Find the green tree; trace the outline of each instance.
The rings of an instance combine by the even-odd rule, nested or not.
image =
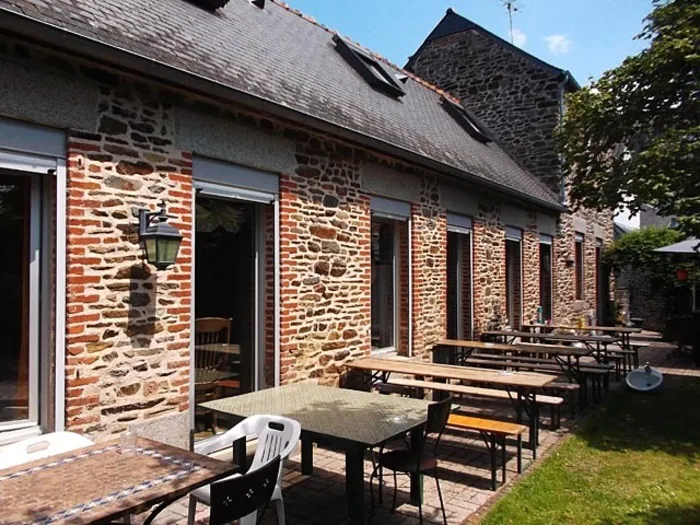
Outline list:
[[[604,254],[604,262],[616,271],[630,268],[634,271],[643,271],[649,278],[649,282],[652,290],[662,293],[667,293],[677,286],[676,271],[681,265],[666,254],[656,253],[655,249],[681,241],[685,237],[682,233],[676,230],[664,227],[651,227],[627,233],[608,247]]]
[[[688,234],[700,235],[700,0],[654,0],[654,10],[646,19],[644,30],[636,38],[649,41],[649,46],[635,56],[629,57],[618,67],[604,73],[600,79],[567,97],[565,115],[558,132],[558,140],[571,190],[570,194],[573,204],[601,210],[620,208],[624,203],[633,211],[638,211],[642,204],[649,204],[657,208],[663,216],[676,216],[681,230]]]

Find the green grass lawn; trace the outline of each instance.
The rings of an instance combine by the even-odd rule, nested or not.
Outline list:
[[[643,395],[624,389],[609,394],[603,403],[576,434],[547,459],[532,475],[515,486],[513,490],[495,505],[482,522],[487,525],[568,524],[700,524],[700,379],[666,375],[663,389],[655,394]]]

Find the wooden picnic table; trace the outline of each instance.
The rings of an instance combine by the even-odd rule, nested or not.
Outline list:
[[[104,524],[113,522],[127,515],[145,512],[157,505],[143,525],[150,525],[158,514],[167,506],[191,491],[233,474],[236,469],[234,465],[174,447],[138,437],[136,450],[131,454],[122,454],[118,439],[24,464],[0,471],[0,525],[85,524]]]
[[[539,329],[546,332],[557,329],[567,330],[588,331],[592,331],[601,332],[605,334],[615,334],[619,336],[622,347],[628,350],[632,350],[631,339],[631,335],[641,333],[642,329],[638,327],[612,326],[582,326],[582,327],[567,325],[551,325],[532,323],[526,323],[521,326],[526,330],[533,331]]]
[[[433,353],[433,362],[447,364],[464,364],[471,356],[474,350],[485,350],[507,354],[525,353],[532,354],[547,354],[552,356],[554,361],[570,379],[575,379],[580,384],[581,380],[579,371],[581,357],[589,356],[593,351],[589,348],[583,348],[571,346],[520,343],[506,344],[463,340],[445,339],[438,342],[430,349]]]
[[[546,345],[508,344],[466,340],[444,339],[439,341],[429,349],[433,354],[433,361],[437,363],[456,364],[470,357],[474,350],[485,350],[507,354],[518,353],[533,353],[579,357],[591,355],[591,349],[570,346],[556,345]]]
[[[529,417],[530,429],[530,446],[536,450],[539,430],[539,407],[536,401],[537,391],[548,385],[556,380],[556,376],[545,374],[529,372],[508,372],[445,364],[439,364],[403,359],[364,358],[347,363],[346,367],[352,370],[358,371],[363,374],[363,383],[370,386],[380,383],[387,383],[392,373],[411,375],[415,377],[431,377],[435,380],[446,382],[453,380],[480,385],[497,385],[506,390],[518,413],[525,411]]]
[[[525,339],[538,340],[544,342],[548,341],[565,342],[580,342],[592,350],[601,350],[601,344],[603,353],[607,353],[607,345],[621,341],[621,337],[605,335],[586,335],[564,334],[541,333],[526,331],[515,331],[496,330],[492,331],[487,331],[482,333],[482,338],[501,338],[507,343],[512,343],[517,339]]]
[[[302,427],[302,473],[310,476],[313,472],[313,442],[345,451],[346,465],[346,484],[348,511],[351,525],[365,525],[364,504],[365,496],[364,459],[366,450],[411,432],[411,447],[419,450],[423,436],[423,427],[427,419],[429,402],[424,400],[382,396],[360,391],[322,386],[311,383],[295,383],[238,396],[201,403],[204,408],[226,415],[236,422],[255,414],[270,414],[284,416],[297,420]],[[411,499],[414,503],[422,499],[422,483],[419,475],[411,475]],[[234,444],[238,464],[246,465],[245,441]]]
[[[239,356],[241,352],[239,344],[225,343],[211,343],[207,344],[195,345],[195,352],[211,352],[223,354],[234,355]]]

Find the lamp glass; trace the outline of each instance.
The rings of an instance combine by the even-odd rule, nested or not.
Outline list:
[[[158,258],[157,263],[169,265],[175,263],[179,249],[181,239],[174,237],[161,237],[157,239],[158,249]]]
[[[148,236],[143,239],[144,247],[145,252],[147,261],[151,264],[156,264],[157,260],[157,239],[152,236]]]

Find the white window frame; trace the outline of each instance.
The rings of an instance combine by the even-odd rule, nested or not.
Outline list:
[[[53,420],[53,431],[65,430],[65,319],[66,297],[66,165],[64,159],[45,155],[0,149],[0,169],[10,172],[31,177],[30,215],[30,250],[34,253],[30,258],[29,349],[29,416],[26,420],[0,423],[0,445],[39,434],[48,427],[49,419]],[[53,251],[49,232],[51,211],[44,196],[44,186],[49,176],[56,176],[56,228]],[[48,409],[51,376],[50,317],[55,314],[54,327],[54,385],[53,398],[54,412],[51,419]],[[55,288],[50,285],[50,253],[55,251]],[[57,150],[60,134],[50,130],[46,136],[53,148]],[[54,314],[50,301],[52,287],[54,291],[53,302]],[[33,128],[27,131],[26,140],[31,139]],[[0,127],[8,124],[0,121]]]

